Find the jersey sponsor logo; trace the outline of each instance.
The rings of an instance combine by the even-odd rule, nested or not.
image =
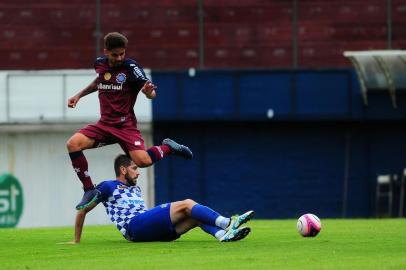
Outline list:
[[[5,227],[15,227],[18,223],[23,211],[23,191],[22,187],[17,178],[10,174],[5,174],[0,176],[0,228]]]
[[[136,146],[140,146],[141,145],[141,141],[135,141],[134,144]]]
[[[100,83],[98,84],[97,85],[97,89],[100,90],[121,90],[123,89],[123,85],[121,84],[118,85],[114,84],[106,84]]]
[[[120,203],[118,204],[122,205],[135,204],[133,205],[139,204],[143,204],[144,202],[143,200],[131,199],[124,199],[118,202]]]
[[[166,204],[161,204],[160,207],[162,208],[166,208],[168,205],[168,203],[164,203]]]
[[[116,82],[120,84],[123,84],[126,80],[126,75],[124,73],[120,73],[118,74],[117,74],[116,78]]]
[[[104,74],[104,78],[106,81],[110,80],[111,77],[111,73],[107,72]]]

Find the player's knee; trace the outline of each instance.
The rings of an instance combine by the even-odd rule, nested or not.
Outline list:
[[[194,205],[196,205],[196,202],[194,200],[190,199],[185,199],[184,201],[183,199],[184,209],[184,210],[188,216],[191,216],[191,212]]]
[[[184,202],[187,206],[192,207],[197,203],[193,200],[191,199],[185,199]]]
[[[132,159],[135,164],[139,167],[141,168],[150,166],[151,164],[152,166],[152,161],[150,157],[147,155],[145,156],[137,156],[137,157]]]
[[[152,162],[151,162],[147,160],[142,160],[144,161],[141,161],[139,165],[138,166],[138,167],[143,168],[148,167],[152,165]]]
[[[66,143],[66,146],[69,152],[75,151],[79,151],[80,149],[80,147],[78,143],[74,141],[71,137]]]

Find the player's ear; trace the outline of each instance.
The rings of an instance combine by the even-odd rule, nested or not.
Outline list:
[[[103,50],[105,56],[109,55],[108,54],[108,51],[105,47]]]
[[[124,166],[120,166],[120,171],[122,175],[125,175],[127,172],[127,168]]]

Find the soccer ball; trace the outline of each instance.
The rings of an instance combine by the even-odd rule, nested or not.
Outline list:
[[[297,223],[297,229],[300,234],[304,237],[313,237],[317,235],[320,232],[321,228],[321,224],[320,219],[315,215],[310,213],[302,215],[298,220]]]

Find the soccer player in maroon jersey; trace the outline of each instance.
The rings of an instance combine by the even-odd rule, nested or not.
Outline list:
[[[142,92],[147,98],[152,99],[156,98],[156,87],[146,76],[141,66],[133,60],[125,57],[128,40],[124,35],[113,31],[104,37],[104,56],[96,59],[95,63],[96,79],[86,87],[68,100],[68,107],[74,108],[81,98],[93,92],[98,91],[101,117],[97,123],[88,125],[77,132],[67,141],[67,147],[74,169],[83,185],[85,193],[80,203],[75,207],[79,210],[95,201],[100,193],[94,186],[88,171],[88,163],[82,151],[88,149],[115,143],[119,143],[122,148],[138,167],[147,167],[169,155],[174,154],[190,160],[194,156],[189,148],[170,139],[164,139],[161,146],[154,146],[146,150],[144,145],[144,141],[137,127],[137,121],[133,109],[138,93]]]

